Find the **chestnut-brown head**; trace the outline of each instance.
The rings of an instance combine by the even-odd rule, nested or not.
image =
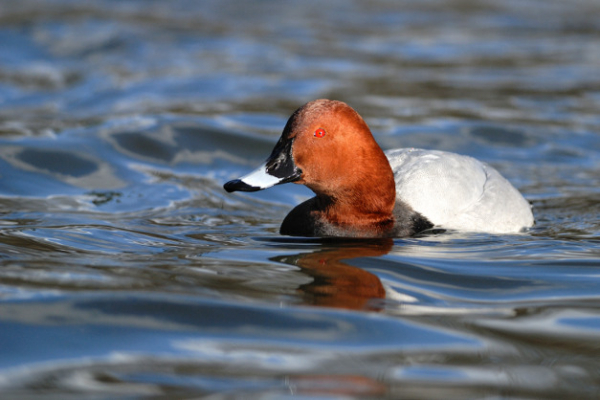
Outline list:
[[[224,187],[228,191],[251,191],[264,189],[280,183],[292,182],[306,185],[319,196],[334,202],[355,203],[369,213],[371,209],[391,213],[395,200],[395,187],[393,174],[386,156],[374,139],[367,125],[360,115],[344,102],[321,99],[307,103],[294,112],[288,121],[276,146],[264,165],[254,172],[238,180],[227,182]]]

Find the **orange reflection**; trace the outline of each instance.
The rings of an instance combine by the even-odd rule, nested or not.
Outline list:
[[[366,376],[354,375],[301,375],[297,376],[289,376],[287,382],[288,386],[292,389],[293,393],[302,395],[337,396],[380,396],[386,394],[387,388],[384,384]]]
[[[301,286],[299,290],[307,295],[309,303],[314,305],[350,309],[365,309],[376,310],[377,308],[369,304],[369,299],[385,298],[385,290],[379,278],[375,275],[360,268],[346,264],[343,260],[365,257],[374,257],[387,254],[393,246],[393,242],[390,238],[373,241],[356,241],[346,242],[334,248],[329,247],[313,253],[299,255],[293,264],[300,267],[305,272],[314,278],[313,282]]]

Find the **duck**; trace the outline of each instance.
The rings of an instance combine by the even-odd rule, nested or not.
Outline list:
[[[513,185],[491,166],[472,157],[444,151],[410,148],[393,149],[384,152],[378,144],[364,119],[350,105],[338,100],[318,99],[301,106],[290,116],[280,137],[266,161],[250,174],[224,183],[226,192],[252,192],[287,183],[303,184],[316,194],[292,209],[282,222],[280,229],[281,235],[315,237],[390,238],[408,237],[429,230],[476,232],[506,234],[522,232],[535,225],[531,205]]]

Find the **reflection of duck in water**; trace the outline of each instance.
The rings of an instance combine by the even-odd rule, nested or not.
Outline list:
[[[393,246],[393,241],[389,239],[368,241],[352,241],[340,243],[334,242],[337,247],[327,247],[320,251],[292,256],[284,256],[273,259],[286,264],[296,265],[313,278],[313,282],[301,286],[299,290],[305,294],[307,303],[315,305],[351,309],[377,309],[373,305],[369,305],[369,299],[385,298],[385,290],[379,278],[375,275],[360,268],[349,265],[343,260],[365,257],[374,257],[387,254]]]

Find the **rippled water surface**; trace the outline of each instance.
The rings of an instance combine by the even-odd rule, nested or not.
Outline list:
[[[129,1],[0,1],[0,391],[3,398],[212,398],[590,398],[600,396],[600,5],[596,0],[447,1]],[[365,117],[382,148],[419,147],[465,153],[495,165],[533,203],[537,226],[522,235],[493,235],[450,232],[386,241],[356,241],[291,238],[278,235],[280,221],[292,207],[312,193],[292,183],[258,193],[229,195],[221,184],[249,171],[267,157],[290,113],[304,102],[323,97],[347,101]]]

